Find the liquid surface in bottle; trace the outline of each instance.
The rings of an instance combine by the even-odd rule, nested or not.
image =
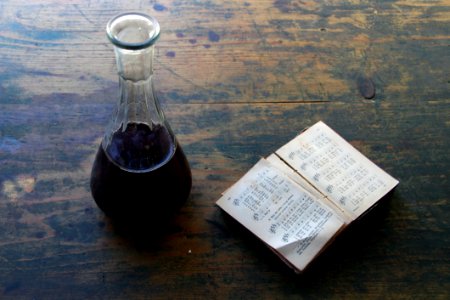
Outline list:
[[[180,208],[187,198],[190,192],[192,180],[189,165],[181,148],[178,144],[174,144],[173,139],[165,127],[160,125],[155,125],[151,128],[144,124],[128,124],[125,130],[120,129],[112,135],[112,139],[105,151],[101,145],[98,151],[94,163],[91,176],[91,188],[92,194],[98,206],[108,215],[115,219],[136,220],[152,223],[169,217]]]
[[[111,142],[106,148],[106,152],[110,159],[123,168],[130,171],[136,171],[138,172],[156,168],[170,159],[176,148],[172,137],[164,126],[157,124],[153,124],[152,128],[145,124],[130,123],[124,130],[120,129],[113,134]]]

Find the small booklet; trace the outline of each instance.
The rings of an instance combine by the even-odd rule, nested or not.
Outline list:
[[[346,226],[366,212],[398,184],[398,181],[374,164],[323,122],[319,122],[303,132],[266,158],[262,159],[248,171],[245,175],[226,191],[217,202],[218,206],[247,228],[265,243],[284,261],[297,271],[302,271]]]

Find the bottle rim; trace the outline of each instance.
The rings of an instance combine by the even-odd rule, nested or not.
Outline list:
[[[160,36],[160,26],[157,20],[153,17],[143,13],[137,12],[128,12],[117,15],[109,20],[106,27],[106,31],[108,39],[116,46],[123,49],[133,50],[137,50],[147,48],[154,44]],[[118,35],[120,31],[126,28],[127,24],[132,24],[133,21],[142,23],[140,25],[145,25],[144,28],[139,27],[140,30],[143,29],[148,31],[148,37],[138,42],[132,42],[121,39]]]

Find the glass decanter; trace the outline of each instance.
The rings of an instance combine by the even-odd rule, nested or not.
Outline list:
[[[120,83],[120,97],[96,156],[92,169],[90,186],[92,194],[98,206],[113,219],[130,222],[141,221],[153,223],[169,218],[182,206],[189,196],[192,181],[190,168],[186,158],[160,107],[152,81],[154,44],[160,35],[160,26],[154,18],[140,13],[127,13],[112,18],[107,25],[107,35],[114,47]]]

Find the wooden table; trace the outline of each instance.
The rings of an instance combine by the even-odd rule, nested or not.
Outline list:
[[[171,1],[3,0],[0,4],[0,299],[54,299],[217,298],[240,299],[361,298],[450,299],[449,155],[450,115],[450,47],[450,1],[331,1],[287,0]],[[367,156],[401,182],[384,207],[346,232],[301,275],[296,275],[259,241],[221,213],[215,204],[221,193],[241,176],[261,157],[267,155],[318,120],[323,120]],[[113,15],[131,9],[154,15],[162,25],[162,34],[157,46],[155,70],[156,86],[167,116],[190,161],[193,173],[193,189],[189,200],[162,238],[147,237],[138,244],[118,233],[95,205],[89,190],[89,177],[94,155],[117,98],[118,86],[113,50],[104,33],[105,24]]]

